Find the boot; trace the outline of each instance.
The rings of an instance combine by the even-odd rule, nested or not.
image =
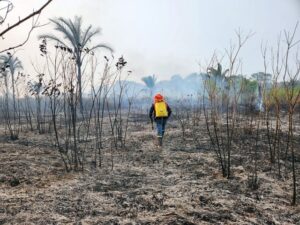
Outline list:
[[[159,139],[159,137],[156,137],[154,140],[154,145],[157,147],[159,147],[159,142],[160,144]]]
[[[163,141],[162,137],[158,137],[158,146],[161,147],[162,147],[162,139]]]

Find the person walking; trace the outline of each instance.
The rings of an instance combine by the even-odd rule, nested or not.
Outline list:
[[[165,127],[168,119],[171,115],[172,113],[171,109],[164,99],[164,97],[160,94],[156,94],[154,98],[154,102],[151,107],[149,112],[149,116],[152,124],[152,130],[153,128],[153,121],[155,121],[157,130],[157,140],[158,146],[162,146],[163,139],[165,132]]]

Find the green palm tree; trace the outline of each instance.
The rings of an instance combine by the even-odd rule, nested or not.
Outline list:
[[[207,70],[208,77],[213,79],[214,83],[221,91],[225,89],[229,89],[230,77],[226,77],[226,75],[229,71],[229,69],[227,69],[224,71],[222,70],[222,66],[219,62],[217,65],[217,69],[213,68],[214,67],[209,67]]]
[[[82,21],[81,17],[76,16],[73,20],[60,17],[59,18],[51,19],[50,20],[55,26],[56,31],[64,36],[63,40],[57,36],[52,34],[48,34],[40,35],[38,39],[49,39],[55,41],[66,48],[71,49],[75,57],[77,70],[77,75],[79,90],[79,99],[80,109],[83,113],[82,92],[82,65],[85,57],[84,50],[92,51],[98,48],[104,48],[113,51],[112,48],[107,45],[103,44],[98,44],[91,47],[87,47],[93,37],[100,34],[100,28],[94,29],[91,24],[87,28],[83,28]]]
[[[217,69],[212,68],[214,67],[209,67],[208,69],[208,73],[211,77],[212,76],[216,78],[220,78],[222,77],[224,78],[229,71],[229,69],[228,69],[224,71],[222,71],[222,66],[219,62],[217,65]]]
[[[153,91],[156,84],[157,79],[155,75],[151,75],[153,76],[146,76],[142,78],[142,80],[145,84],[149,90],[150,91],[151,99],[153,95]]]

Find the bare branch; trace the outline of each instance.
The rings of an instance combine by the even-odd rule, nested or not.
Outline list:
[[[7,48],[3,50],[0,50],[0,54],[7,51],[10,51],[23,46],[27,43],[31,35],[32,31],[36,28],[42,27],[48,24],[38,25],[38,23],[39,15],[38,18],[34,21],[32,26],[27,35],[26,39],[22,42],[12,47]]]
[[[41,8],[36,11],[35,11],[24,18],[20,20],[11,26],[8,27],[8,28],[4,30],[0,33],[0,37],[3,37],[4,33],[5,34],[16,27],[23,23],[29,19],[41,13],[44,8],[49,5],[52,1],[53,0],[48,0]]]
[[[10,12],[11,12],[13,8],[13,4],[8,0],[2,0],[3,3],[3,1],[8,3],[7,4],[5,7],[0,8],[0,11],[5,10],[5,13],[4,14],[6,15],[2,16],[4,17],[0,16],[0,25],[2,25],[5,21],[9,13]]]

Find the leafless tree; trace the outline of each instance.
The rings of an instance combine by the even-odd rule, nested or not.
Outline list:
[[[39,17],[42,12],[53,0],[48,0],[37,10],[35,10],[23,18],[19,18],[19,20],[10,24],[5,28],[0,31],[0,38],[5,38],[5,34],[17,29],[20,25],[31,19],[32,19],[32,23],[25,39],[19,43],[9,47],[3,48],[5,49],[0,49],[0,53],[13,50],[22,46],[26,44],[29,39],[31,34],[34,29],[41,26],[39,23]],[[8,14],[12,13],[14,6],[12,1],[8,0],[0,0],[0,2],[4,3],[4,7],[0,9],[0,29],[7,22]]]
[[[300,78],[300,66],[299,51],[299,47],[296,51],[295,56],[295,64],[294,69],[291,65],[290,58],[292,53],[292,49],[300,45],[300,40],[295,40],[295,35],[297,31],[298,25],[300,23],[297,23],[292,33],[285,31],[285,38],[286,50],[284,58],[284,63],[283,76],[285,93],[288,106],[288,136],[286,150],[286,157],[289,151],[291,152],[292,170],[293,190],[292,205],[296,205],[297,193],[297,184],[295,158],[294,130],[294,117],[296,105],[298,104],[300,96],[300,92],[297,88],[297,83]]]
[[[243,36],[240,30],[236,32],[238,42],[237,40],[237,45],[231,44],[228,50],[226,48],[226,53],[228,60],[228,70],[222,71],[222,67],[215,54],[211,59],[210,66],[217,62],[218,67],[216,70],[211,66],[208,67],[208,78],[204,81],[204,85],[206,92],[203,98],[204,112],[207,130],[210,138],[212,147],[215,152],[224,177],[230,178],[231,174],[231,158],[232,144],[235,134],[237,119],[237,112],[238,104],[241,94],[243,88],[240,82],[236,82],[236,75],[241,68],[241,63],[238,59],[238,56],[242,48],[249,38],[253,35],[251,32],[244,37]],[[208,100],[208,105],[205,104],[206,96]]]

